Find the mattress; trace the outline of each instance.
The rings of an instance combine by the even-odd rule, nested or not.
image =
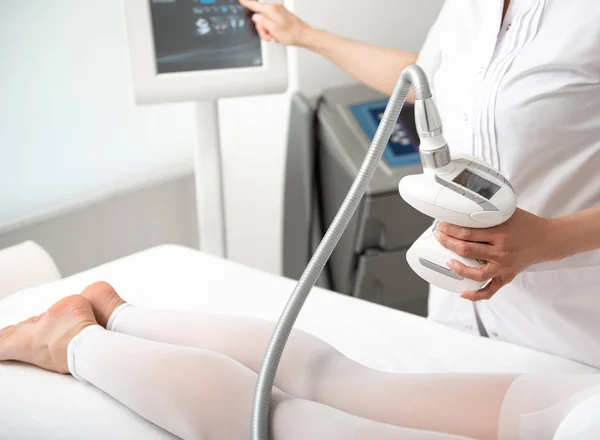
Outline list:
[[[323,339],[350,357],[373,368],[391,372],[555,372],[578,373],[596,372],[593,368],[547,354],[502,342],[472,336],[413,315],[321,289],[316,288],[309,297],[297,323],[298,327]],[[178,246],[165,245],[156,247],[64,279],[18,292],[0,301],[0,328],[44,311],[60,298],[77,293],[90,283],[101,280],[111,283],[124,299],[135,304],[148,307],[193,310],[276,320],[295,285],[294,281]],[[90,385],[78,382],[71,377],[51,373],[17,363],[0,363],[0,439],[170,439],[174,437],[142,419]]]

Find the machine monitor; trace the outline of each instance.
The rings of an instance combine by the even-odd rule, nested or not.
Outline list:
[[[251,19],[251,12],[242,7],[237,0],[124,0],[135,92],[138,103],[154,103],[184,101],[204,101],[222,98],[283,92],[287,87],[287,67],[286,50],[283,45],[262,42]]]
[[[222,257],[227,257],[227,243],[225,225],[225,211],[218,103],[218,99],[285,92],[288,84],[286,46],[280,44],[266,43],[260,39],[249,11],[242,7],[237,0],[123,0],[126,28],[129,44],[134,91],[137,104],[153,104],[190,101],[196,102],[195,109],[197,126],[193,145],[200,246],[203,251]],[[256,0],[263,3],[274,2],[278,0]]]
[[[409,165],[420,164],[419,147],[420,141],[417,132],[414,120],[414,107],[407,103],[397,122],[382,158],[391,168],[403,167]],[[353,115],[367,137],[372,142],[388,102],[388,99],[380,100],[352,105],[350,109]]]
[[[261,42],[251,19],[250,12],[231,0],[170,1],[152,0],[150,9],[152,22],[157,74],[248,67],[263,66]]]

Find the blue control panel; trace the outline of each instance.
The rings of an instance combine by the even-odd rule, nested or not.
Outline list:
[[[420,164],[419,149],[420,142],[417,133],[414,121],[414,110],[413,106],[407,103],[404,107],[387,146],[382,159],[391,167],[398,167],[416,164]],[[389,100],[380,100],[378,101],[357,104],[350,107],[353,115],[360,126],[369,139],[372,141],[374,137]]]

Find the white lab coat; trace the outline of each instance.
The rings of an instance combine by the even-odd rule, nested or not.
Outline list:
[[[512,0],[504,24],[500,27],[503,0],[447,0],[430,33],[418,61],[429,76],[444,124],[445,134],[452,151],[462,151],[482,158],[500,170],[512,183],[518,196],[520,208],[543,217],[560,217],[600,204],[600,6],[597,0]],[[600,251],[593,251],[560,261],[534,265],[499,291],[492,300],[476,304],[489,337],[526,346],[600,367]],[[468,332],[478,333],[473,304],[457,295],[432,287],[430,298],[430,318]]]

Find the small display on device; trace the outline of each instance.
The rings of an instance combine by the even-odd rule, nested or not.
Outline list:
[[[157,74],[249,67],[258,67],[263,65],[261,41],[251,18],[251,12],[239,5],[238,0],[151,0],[151,13]]]
[[[455,183],[475,192],[481,196],[489,200],[499,191],[501,187],[472,172],[467,167],[452,181]]]

